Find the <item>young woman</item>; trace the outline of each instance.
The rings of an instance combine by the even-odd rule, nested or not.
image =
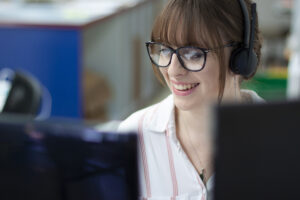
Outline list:
[[[240,90],[239,86],[242,79],[248,79],[254,75],[260,59],[261,42],[257,22],[257,17],[254,6],[250,0],[170,0],[155,22],[152,33],[151,41],[146,43],[148,53],[156,74],[160,76],[171,90],[172,94],[161,102],[132,114],[131,116],[121,123],[119,131],[136,131],[139,135],[140,163],[140,181],[141,199],[161,200],[210,199],[213,189],[213,176],[211,135],[209,128],[209,108],[212,103],[222,103],[226,101],[249,102],[263,101],[254,91]]]

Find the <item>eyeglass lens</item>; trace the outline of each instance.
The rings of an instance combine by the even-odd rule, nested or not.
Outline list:
[[[189,70],[200,70],[203,68],[205,61],[205,52],[202,50],[198,48],[192,47],[183,47],[178,49],[178,53],[185,67]],[[171,63],[172,55],[174,51],[168,47],[165,46],[161,44],[157,44],[156,43],[152,44],[149,44],[148,47],[149,53],[151,58],[155,65],[159,66],[160,67],[166,67]]]

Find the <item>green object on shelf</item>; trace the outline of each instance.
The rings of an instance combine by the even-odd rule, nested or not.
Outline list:
[[[241,87],[244,89],[248,89],[256,91],[258,94],[260,96],[266,100],[278,100],[285,99],[286,97],[287,79],[283,77],[273,77],[271,76],[267,73],[258,73],[249,81],[245,81],[243,82]]]

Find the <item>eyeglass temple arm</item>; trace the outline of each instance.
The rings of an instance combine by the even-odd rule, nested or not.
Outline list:
[[[238,42],[231,42],[229,43],[219,47],[208,49],[204,51],[207,53],[212,51],[216,51],[220,49],[228,47],[233,47],[238,46],[242,43]]]

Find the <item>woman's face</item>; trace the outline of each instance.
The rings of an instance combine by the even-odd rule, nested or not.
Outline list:
[[[171,63],[169,67],[163,68],[159,68],[168,86],[173,94],[174,98],[174,102],[176,107],[181,110],[189,110],[197,108],[208,103],[216,102],[218,100],[219,90],[219,65],[216,54],[211,52],[207,54],[207,58],[206,63],[204,69],[198,72],[192,72],[187,70],[182,67],[175,53],[173,55]],[[224,60],[229,60],[229,53],[227,49],[225,49],[225,53],[226,59]]]

